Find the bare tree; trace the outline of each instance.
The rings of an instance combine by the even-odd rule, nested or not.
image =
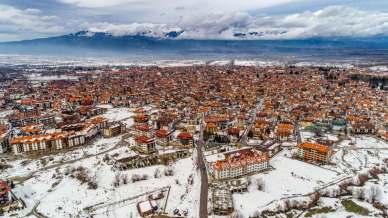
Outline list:
[[[120,174],[116,174],[113,180],[113,186],[116,187],[120,186]]]
[[[255,180],[257,181],[256,182],[257,190],[264,191],[265,189],[265,180],[264,182],[263,178],[259,178]]]
[[[138,174],[133,174],[131,178],[132,183],[134,183],[141,180],[141,176]]]
[[[235,210],[235,211],[227,217],[231,218],[244,218],[243,214],[238,210]]]
[[[360,200],[364,198],[364,190],[363,188],[353,187],[352,190],[352,194],[354,198],[359,199],[360,199]]]
[[[126,174],[122,174],[121,177],[122,184],[127,184],[128,182],[128,175]]]
[[[310,195],[310,201],[308,205],[308,208],[310,208],[317,205],[320,198],[320,196],[319,192],[316,192]]]
[[[375,166],[367,172],[370,174],[372,178],[376,179],[380,178],[377,176],[382,173],[380,168],[376,166]]]
[[[376,201],[380,200],[380,199],[382,192],[381,188],[377,185],[371,185],[368,190],[365,191],[365,197],[366,201],[370,203],[374,203]]]
[[[164,173],[165,176],[173,176],[174,174],[174,170],[172,166],[169,166],[165,168]]]
[[[369,180],[368,175],[361,173],[359,174],[358,175],[358,182],[359,182],[358,184],[354,184],[354,185],[363,186],[365,183],[366,182]]]
[[[98,188],[98,186],[97,181],[95,177],[92,177],[88,183],[88,188],[90,189],[94,189],[94,190]]]
[[[155,168],[154,174],[154,178],[160,178],[161,177],[161,173],[159,168],[157,168],[156,170]]]
[[[341,194],[341,190],[339,186],[334,186],[336,187],[328,187],[318,192],[322,195],[322,196],[327,197],[333,198],[339,196]]]

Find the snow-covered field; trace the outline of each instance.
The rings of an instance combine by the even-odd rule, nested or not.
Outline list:
[[[27,176],[33,173],[38,170],[42,170],[42,168],[59,164],[70,161],[72,161],[102,152],[107,151],[115,147],[116,144],[121,140],[121,136],[110,138],[102,138],[98,139],[88,147],[81,147],[78,149],[62,153],[45,156],[34,160],[26,158],[19,159],[8,163],[14,167],[6,169],[1,171],[1,176],[7,178],[18,176]]]
[[[124,107],[122,108],[112,108],[107,111],[103,116],[108,119],[109,122],[120,121],[122,120],[131,118],[133,115],[134,114],[130,108],[126,108]]]
[[[132,111],[132,109],[123,107],[117,108],[110,108],[110,107],[105,105],[104,107],[109,109],[108,110],[107,113],[103,114],[104,117],[108,119],[108,122],[113,122],[122,121],[128,127],[132,126],[133,125],[133,121],[132,117],[134,114]]]
[[[48,217],[90,217],[90,213],[83,210],[87,207],[101,203],[113,203],[149,191],[171,185],[166,211],[171,214],[174,209],[179,209],[181,213],[187,210],[189,217],[195,217],[197,211],[196,206],[199,200],[200,178],[193,161],[191,157],[177,161],[171,166],[174,171],[174,176],[165,176],[163,173],[167,166],[160,165],[123,171],[119,171],[103,159],[106,153],[112,155],[116,153],[131,152],[128,148],[114,146],[121,140],[121,136],[108,139],[100,138],[91,145],[85,148],[67,152],[68,153],[47,156],[37,160],[24,159],[10,162],[13,167],[1,172],[1,178],[21,178],[25,177],[25,181],[15,186],[14,193],[26,202],[27,208],[17,213],[19,217],[29,214],[35,206],[37,211]],[[136,202],[144,200],[145,195],[133,200],[94,211],[93,214],[97,217],[139,217],[136,207]],[[83,167],[89,176],[97,182],[97,189],[89,189],[87,183],[82,184],[79,180],[71,176],[72,172],[79,167]],[[127,176],[129,182],[118,187],[113,187],[113,181],[118,174]],[[130,181],[134,174],[147,175],[149,179],[133,183]],[[161,177],[154,179],[154,174],[157,169],[161,172]],[[193,183],[189,184],[190,175],[193,179]]]
[[[57,76],[42,76],[41,74],[37,73],[30,73],[32,74],[27,74],[27,78],[30,80],[35,81],[45,81],[62,80],[77,80],[80,78],[76,76],[59,75]]]
[[[252,182],[247,193],[239,194],[234,194],[233,197],[236,210],[237,209],[243,213],[245,217],[251,216],[254,212],[263,208],[269,204],[280,199],[289,197],[302,195],[310,193],[314,191],[314,189],[336,180],[342,176],[335,172],[289,158],[284,156],[285,152],[282,152],[270,161],[270,165],[274,167],[275,169],[265,173],[257,174],[251,177]],[[256,189],[256,179],[262,178],[265,184],[265,188],[263,192]]]
[[[348,137],[348,139],[342,141],[339,145],[339,147],[362,148],[374,149],[377,148],[384,148],[388,149],[388,144],[382,140],[371,136],[365,135],[359,135],[361,136],[353,137]]]
[[[112,186],[113,181],[117,172],[112,171],[112,167],[102,163],[97,158],[93,160],[84,160],[74,165],[75,167],[82,166],[90,169],[90,173],[95,176],[99,187],[95,190],[91,190],[86,187],[86,184],[82,185],[76,180],[71,178],[66,178],[51,192],[47,195],[42,195],[41,203],[37,209],[42,213],[50,217],[59,216],[66,217],[70,217],[82,212],[80,215],[86,217],[90,214],[83,212],[83,208],[101,203],[112,203],[156,189],[171,185],[170,193],[167,205],[166,211],[171,213],[174,209],[178,208],[182,211],[186,210],[190,211],[194,203],[192,190],[193,192],[194,186],[187,185],[189,176],[194,173],[196,175],[190,158],[178,161],[173,167],[176,175],[167,177],[163,175],[161,178],[154,178],[153,174],[157,168],[162,172],[166,166],[154,166],[145,168],[130,170],[124,172],[130,179],[133,174],[147,175],[149,179],[144,181],[122,185],[116,188]],[[93,214],[97,217],[128,217],[132,216],[137,218],[136,201],[145,200],[146,196],[130,201],[125,205],[111,206],[97,210]],[[177,179],[180,184],[176,184]],[[68,193],[75,193],[69,195]],[[61,207],[65,209],[60,210]]]
[[[388,158],[388,143],[370,136],[359,136],[339,141],[335,135],[327,135],[331,140],[338,141],[338,146],[335,147],[333,156],[331,160],[332,165],[318,166],[289,158],[290,151],[284,150],[269,162],[276,169],[263,173],[257,174],[251,177],[251,182],[247,193],[237,194],[233,194],[234,207],[245,217],[249,217],[257,211],[272,208],[281,200],[289,198],[295,199],[295,197],[302,196],[313,192],[318,189],[328,187],[340,181],[345,178],[354,176],[358,173],[382,164],[383,160]],[[341,205],[341,199],[320,198],[319,207],[329,206],[335,209],[335,212],[328,213],[325,217],[346,217],[350,215],[353,217],[373,217],[380,212],[369,203],[363,201],[355,200],[357,204],[368,209],[370,212],[369,216],[362,216],[347,212]],[[382,174],[376,185],[381,188],[383,194],[379,200],[388,206],[388,174]],[[257,178],[264,182],[264,190],[257,190]],[[303,132],[303,138],[313,138],[313,135],[308,132]],[[367,182],[366,187],[375,183]]]
[[[170,191],[165,211],[172,215],[173,211],[178,209],[180,213],[187,211],[189,217],[197,217],[199,208],[200,176],[195,165],[195,149],[192,157],[180,160],[169,166],[159,165],[136,169],[120,171],[111,164],[112,162],[104,160],[106,155],[115,158],[134,155],[133,151],[121,144],[121,136],[110,138],[98,138],[90,145],[60,154],[50,155],[36,159],[24,158],[7,162],[13,167],[0,171],[1,178],[13,178],[17,183],[14,193],[26,202],[27,207],[22,211],[17,212],[17,217],[30,216],[35,211],[49,217],[139,217],[136,207],[137,202],[146,200],[147,195],[140,194],[170,186]],[[318,189],[323,188],[371,167],[381,164],[383,159],[388,158],[388,143],[370,136],[349,137],[343,140],[332,134],[325,137],[339,143],[334,146],[334,153],[331,161],[332,165],[318,166],[290,158],[295,151],[295,143],[284,143],[285,149],[270,160],[270,164],[274,169],[267,172],[254,175],[250,178],[251,183],[247,193],[233,194],[233,198],[235,209],[241,212],[244,217],[248,217],[254,213],[272,207],[281,200],[292,198],[304,197]],[[109,110],[103,116],[107,118],[109,122],[122,121],[129,127],[133,124],[133,111],[129,108],[113,108],[109,105],[99,105]],[[339,199],[332,199],[322,198],[318,205],[336,208],[335,212],[328,213],[325,217],[344,217],[355,214],[347,212],[341,207]],[[97,184],[97,189],[90,189],[87,182],[83,183],[72,174],[80,168],[84,169],[89,178]],[[377,184],[383,191],[382,202],[388,205],[388,175],[381,175]],[[129,182],[115,187],[113,184],[117,175],[127,178]],[[301,131],[303,140],[314,138],[314,134],[306,131]],[[148,179],[136,182],[130,180],[135,175],[145,175]],[[368,202],[356,202],[371,211],[375,211]],[[264,181],[264,190],[257,190],[257,179]],[[98,209],[90,211],[84,209],[96,205],[107,205]],[[175,173],[171,176],[167,176],[163,172],[171,167]],[[217,158],[217,154],[211,155],[207,153],[206,159]],[[135,197],[122,203],[116,202]],[[160,172],[160,176],[155,177],[156,171]],[[161,201],[159,206],[163,207],[165,203]],[[152,107],[144,109],[151,111]],[[175,137],[180,131],[175,131]],[[130,138],[126,141],[134,140]]]

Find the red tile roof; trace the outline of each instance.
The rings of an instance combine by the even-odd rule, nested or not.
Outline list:
[[[179,139],[183,139],[188,140],[193,138],[191,134],[186,132],[183,132],[179,134],[178,137]]]

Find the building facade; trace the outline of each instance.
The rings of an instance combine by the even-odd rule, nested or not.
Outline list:
[[[249,149],[243,149],[227,153],[224,154],[224,160],[219,160],[214,163],[213,168],[213,172],[214,178],[218,180],[225,179],[235,178],[254,173],[257,173],[265,170],[269,168],[269,158],[267,153],[262,152],[248,148]]]
[[[304,160],[320,162],[329,162],[332,154],[332,150],[331,147],[324,145],[316,143],[310,142],[304,142],[298,145],[298,157]]]

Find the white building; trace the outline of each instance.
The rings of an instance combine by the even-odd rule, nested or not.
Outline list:
[[[263,152],[257,151],[250,148],[242,149],[236,151],[230,152],[224,154],[224,159],[216,161],[213,165],[213,174],[216,179],[226,179],[240,177],[246,175],[263,171],[269,168],[269,161],[268,154]]]

